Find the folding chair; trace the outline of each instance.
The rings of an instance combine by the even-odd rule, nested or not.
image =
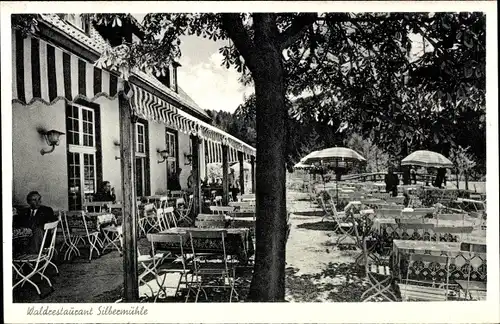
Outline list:
[[[66,213],[66,219],[68,223],[68,226],[71,232],[71,236],[74,237],[74,246],[77,246],[80,242],[84,244],[88,243],[89,247],[89,262],[92,258],[94,249],[99,257],[100,255],[98,245],[103,245],[99,238],[99,231],[97,227],[97,222],[87,217],[85,211],[71,211]]]
[[[140,231],[146,236],[152,230],[160,230],[158,223],[158,220],[154,204],[150,203],[143,206],[139,213],[139,219],[138,223]]]
[[[393,277],[388,261],[378,258],[374,259],[371,254],[367,246],[367,242],[366,238],[361,240],[362,252],[364,263],[366,278],[370,286],[367,290],[365,290],[361,296],[362,302],[366,302],[378,296],[388,301],[396,301],[397,298],[391,289],[391,285]],[[354,228],[357,236],[359,236],[356,226]]]
[[[55,249],[55,243],[57,231],[57,228],[59,221],[44,224],[44,234],[41,246],[38,254],[25,254],[17,256],[13,259],[12,267],[16,273],[16,277],[21,277],[21,279],[14,284],[12,289],[15,289],[19,285],[23,286],[27,282],[34,286],[39,296],[41,297],[41,292],[37,284],[34,283],[31,279],[34,275],[39,274],[41,278],[46,280],[53,291],[52,283],[44,273],[46,269],[51,262]],[[25,275],[23,272],[25,265],[30,268],[29,273]]]
[[[174,214],[174,207],[166,207],[162,212],[158,214],[159,223],[160,231],[162,232],[168,229],[175,227],[177,227],[177,222],[176,218]]]
[[[175,211],[177,212],[178,217],[177,222],[179,223],[185,221],[188,225],[192,223],[190,216],[191,211],[193,202],[193,195],[190,195],[188,204],[186,205],[184,198],[177,198],[176,203],[176,207]]]
[[[214,202],[215,206],[222,206],[222,196],[215,196],[214,198]]]
[[[206,299],[209,300],[205,288],[217,288],[230,289],[229,302],[232,302],[233,294],[238,295],[234,286],[236,276],[234,263],[228,260],[226,252],[226,247],[225,243],[227,238],[227,230],[213,230],[200,231],[189,231],[193,258],[192,266],[193,280],[191,287],[196,286],[197,289],[195,299],[197,303],[200,292],[203,291]],[[193,242],[196,239],[221,239],[222,246],[222,250],[217,253],[220,257],[219,262],[203,262],[196,250]],[[189,297],[189,290],[186,298],[186,302]]]
[[[122,243],[123,230],[121,225],[117,225],[115,220],[115,224],[106,226],[101,229],[103,233],[104,238],[103,242],[104,246],[102,250],[103,252],[109,248],[113,248],[116,249],[122,256],[122,246],[121,241]]]
[[[158,243],[176,243],[180,248],[180,253],[176,253],[176,255],[170,258],[171,255],[163,258],[153,258],[153,263],[152,268],[156,279],[160,289],[155,298],[155,302],[159,298],[161,290],[167,296],[166,288],[175,288],[165,286],[166,275],[171,273],[175,274],[179,274],[179,279],[175,289],[174,298],[179,293],[179,289],[182,283],[184,283],[187,290],[191,289],[189,285],[190,281],[188,281],[188,275],[191,274],[191,270],[187,268],[188,261],[187,260],[187,256],[184,252],[184,244],[189,239],[189,235],[187,233],[181,234],[169,234],[163,233],[161,234],[148,234],[148,239],[151,243],[151,250],[153,255],[160,255],[162,254],[157,252],[155,244]],[[159,277],[163,274],[165,274],[161,283],[160,284]]]
[[[143,271],[138,276],[139,285],[144,284],[150,289],[151,293],[151,297],[155,296],[155,292],[153,288],[145,278],[146,276],[151,275],[156,278],[156,271],[155,267],[157,263],[161,263],[164,259],[170,255],[170,253],[157,253],[152,256],[141,253],[138,247],[137,249],[137,256],[138,254],[137,260],[138,264],[142,267]],[[146,294],[145,295],[146,297],[150,297]]]
[[[349,215],[343,212],[338,212],[336,208],[335,204],[331,198],[329,201],[329,206],[331,209],[334,220],[337,224],[337,229],[341,235],[337,239],[336,244],[338,245],[346,239],[351,238],[355,244],[357,240],[354,227],[357,226],[356,220],[354,219],[354,215]]]
[[[449,257],[441,255],[440,256],[430,255],[419,253],[411,253],[409,256],[408,267],[405,278],[398,285],[400,292],[403,301],[444,301],[448,300],[451,285],[449,284],[450,266]],[[409,276],[411,272],[419,273],[424,269],[430,272],[434,271],[434,275],[436,275],[435,270],[430,270],[438,264],[440,268],[441,263],[445,265],[445,283],[436,283],[436,277],[434,276],[431,281],[415,280],[410,280]]]
[[[235,207],[231,206],[210,206],[210,210],[213,214],[226,215],[227,215],[234,212],[235,211]]]
[[[108,211],[108,207],[107,205],[112,203],[111,201],[109,202],[85,202],[83,205],[83,209],[85,212],[92,213],[99,213]]]

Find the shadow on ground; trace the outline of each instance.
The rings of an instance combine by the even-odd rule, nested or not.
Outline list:
[[[305,211],[295,211],[292,213],[298,216],[306,216],[317,217],[321,217],[325,214],[323,210],[309,210]]]
[[[320,221],[316,222],[307,222],[297,225],[297,228],[304,229],[322,231],[334,231],[336,228],[336,223],[328,221]]]
[[[298,269],[290,267],[286,269],[286,286],[290,296],[294,302],[357,302],[361,301],[361,295],[366,290],[367,285],[362,268],[354,264],[340,263],[328,263],[326,267],[319,273],[315,274],[306,274],[298,275]]]

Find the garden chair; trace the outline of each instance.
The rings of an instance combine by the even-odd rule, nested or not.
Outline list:
[[[335,204],[331,198],[330,198],[329,202],[329,206],[331,210],[331,214],[334,220],[337,224],[337,229],[341,235],[337,239],[336,243],[337,245],[349,238],[356,242],[357,239],[354,228],[357,224],[354,218],[354,215],[349,215],[344,212],[338,212],[336,208]]]
[[[51,262],[55,249],[55,245],[57,230],[57,228],[59,221],[44,224],[44,234],[41,246],[38,254],[23,254],[14,258],[12,265],[17,277],[21,277],[21,279],[14,284],[12,289],[15,289],[19,285],[23,286],[27,282],[34,286],[39,296],[41,297],[41,292],[39,287],[30,279],[37,274],[41,276],[41,278],[46,280],[53,291],[52,283],[44,273],[46,269]],[[29,267],[28,274],[23,274],[25,266]]]
[[[401,297],[403,301],[444,301],[448,300],[451,286],[449,283],[450,267],[449,257],[441,255],[440,256],[423,254],[421,253],[411,253],[409,256],[408,267],[405,278],[398,285],[400,291]],[[445,265],[445,283],[436,283],[435,277],[432,281],[412,280],[409,279],[410,270],[414,265],[416,263],[429,271],[430,265],[443,264]],[[416,269],[413,270],[417,272],[422,270]]]
[[[217,288],[230,289],[229,302],[232,302],[233,295],[237,295],[235,288],[236,268],[234,263],[227,257],[226,248],[227,230],[215,230],[202,231],[189,231],[193,260],[192,265],[193,281],[191,286],[196,288],[195,302],[197,302],[199,297],[200,292],[203,292],[208,301],[208,297],[206,291],[207,288]],[[198,253],[193,243],[195,239],[221,239],[222,245],[222,251],[218,251],[219,258],[216,263],[212,258],[211,262],[206,262],[204,258],[200,258]],[[189,297],[189,289],[186,299],[187,301]]]
[[[92,213],[99,213],[108,211],[108,207],[107,205],[112,203],[111,201],[109,202],[85,202],[83,205],[83,209],[85,212]]]
[[[222,206],[222,196],[215,196],[214,199],[214,205],[217,206]]]
[[[170,255],[170,253],[157,253],[152,256],[147,254],[141,254],[139,248],[137,248],[137,261],[143,270],[138,276],[139,287],[142,283],[147,286],[151,292],[151,297],[156,296],[155,292],[153,288],[145,278],[149,275],[151,275],[156,278],[156,271],[155,267],[157,263],[161,263],[164,259]],[[150,297],[146,294],[145,295],[146,297]]]
[[[191,211],[193,202],[193,195],[189,195],[189,200],[186,207],[186,203],[184,199],[185,198],[177,198],[176,203],[176,211],[178,216],[177,223],[184,222],[182,221],[187,222],[188,225],[192,223],[190,216]]]
[[[67,219],[67,212],[62,212],[61,222],[61,226],[63,230],[63,234],[65,238],[65,244],[63,244],[63,248],[67,244],[67,248],[64,255],[64,260],[70,260],[71,258],[71,254],[73,253],[78,256],[80,256],[80,252],[77,246],[79,242],[79,241],[84,238],[81,238],[77,235],[72,235],[72,232],[69,226],[69,223]]]
[[[155,230],[160,230],[157,216],[154,204],[150,203],[143,205],[142,209],[138,211],[139,215],[139,219],[138,223],[140,231],[146,236],[150,231]]]
[[[364,291],[361,297],[362,302],[367,302],[376,297],[380,297],[387,301],[396,301],[397,299],[391,288],[391,284],[393,279],[393,274],[390,268],[388,260],[380,258],[373,258],[367,246],[367,238],[361,238],[362,256],[367,281],[370,287]],[[356,227],[354,227],[355,232],[357,237],[360,237]]]
[[[102,243],[99,238],[100,233],[97,227],[97,223],[86,216],[86,213],[83,211],[70,211],[66,213],[66,218],[67,222],[71,235],[73,239],[74,246],[78,246],[79,242],[84,245],[88,245],[89,249],[89,261],[91,261],[94,251],[96,251],[97,255],[100,256],[99,246],[102,246]]]
[[[235,211],[235,207],[231,206],[210,206],[210,211],[214,214],[223,215],[227,215],[232,213]]]
[[[156,258],[152,258],[151,270],[154,274],[159,287],[159,290],[155,297],[155,302],[160,297],[160,292],[164,292],[165,298],[167,294],[166,288],[175,288],[174,297],[178,295],[181,284],[184,284],[187,289],[191,289],[189,285],[191,281],[188,281],[188,275],[191,274],[191,269],[187,269],[188,261],[187,255],[184,252],[184,245],[189,238],[189,234],[186,233],[182,234],[148,234],[148,240],[151,244],[152,255],[159,256]],[[180,248],[180,253],[176,253],[176,255],[168,255],[161,258],[159,257],[163,255],[156,250],[156,243],[172,243],[177,244]],[[169,287],[165,286],[165,282],[167,274],[179,274],[179,279],[176,287]],[[162,275],[163,279],[162,282],[159,280]]]
[[[174,214],[174,208],[172,207],[168,207],[162,210],[164,211],[160,213],[158,213],[159,225],[160,231],[162,232],[168,229],[175,227],[177,227],[177,222],[176,218]]]

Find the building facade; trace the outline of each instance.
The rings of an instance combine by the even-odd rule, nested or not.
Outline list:
[[[24,38],[17,29],[12,29],[12,49],[13,97],[12,101],[13,129],[13,204],[24,204],[27,193],[32,190],[40,191],[44,204],[60,210],[77,210],[95,192],[101,180],[110,181],[119,200],[121,200],[120,127],[119,122],[120,114],[119,93],[124,91],[124,82],[117,73],[99,68],[94,64],[108,45],[107,40],[91,25],[77,15],[39,14],[39,32]],[[170,68],[167,79],[160,80],[145,72],[133,70],[129,79],[130,108],[136,120],[134,132],[135,159],[134,168],[136,193],[137,197],[165,193],[171,179],[175,176],[177,168],[181,168],[180,183],[185,189],[192,166],[192,152],[190,136],[197,136],[201,141],[199,154],[201,180],[205,177],[207,163],[222,162],[222,145],[228,145],[229,163],[238,161],[238,155],[246,160],[255,155],[255,149],[212,125],[210,117],[185,93],[177,82],[177,70],[181,66],[175,65]],[[51,150],[49,138],[50,129],[65,134],[60,136],[58,145]],[[132,34],[132,40],[140,41],[140,35]],[[140,34],[140,25],[136,25],[138,34]]]

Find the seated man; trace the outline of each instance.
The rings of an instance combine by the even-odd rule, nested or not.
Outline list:
[[[31,228],[34,236],[32,237],[28,253],[38,253],[40,249],[40,246],[43,240],[44,232],[44,224],[56,221],[59,219],[54,215],[53,209],[47,206],[41,205],[41,195],[36,191],[32,191],[27,196],[27,202],[30,207],[20,211],[13,221],[15,227],[20,227]]]

